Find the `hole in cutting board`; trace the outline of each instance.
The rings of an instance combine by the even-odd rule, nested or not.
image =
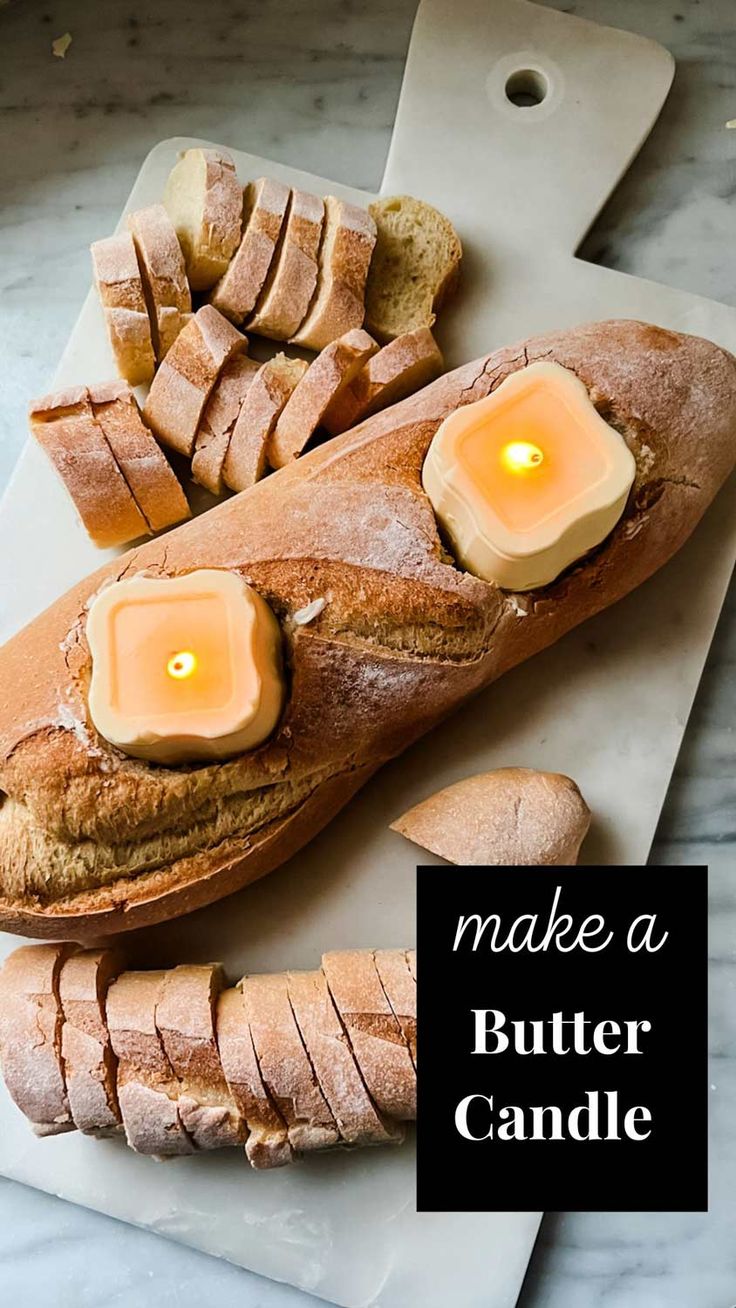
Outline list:
[[[546,97],[549,87],[548,79],[541,71],[527,68],[515,71],[507,79],[505,85],[505,93],[508,100],[518,108],[527,108],[541,104]]]

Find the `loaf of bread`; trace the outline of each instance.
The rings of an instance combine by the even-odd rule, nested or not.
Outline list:
[[[226,895],[276,867],[308,841],[379,768],[484,686],[643,582],[683,545],[733,466],[736,453],[736,360],[709,342],[633,321],[595,323],[541,336],[466,364],[192,522],[110,563],[68,592],[0,650],[0,921],[5,929],[47,938],[95,936],[170,918]],[[540,359],[555,360],[582,380],[600,414],[621,433],[636,461],[636,479],[622,517],[607,539],[548,586],[516,597],[461,570],[446,550],[421,483],[422,462],[440,422],[457,407],[486,396],[512,373]],[[290,684],[283,717],[271,740],[250,753],[217,763],[166,768],[124,757],[95,733],[86,705],[90,658],[85,636],[84,607],[106,582],[144,570],[167,577],[201,567],[235,569],[267,599],[280,621]],[[308,623],[294,617],[320,599]]]
[[[455,864],[520,866],[527,865],[573,865],[577,863],[580,847],[590,827],[591,813],[575,782],[566,776],[527,768],[503,768],[463,779],[431,795],[391,823],[391,828],[415,843]]]
[[[300,1154],[334,1147],[399,1143],[404,1137],[404,1122],[416,1118],[416,988],[413,950],[333,951],[316,971],[245,976],[235,988],[227,988],[220,965],[183,965],[167,971],[127,972],[117,951],[79,951],[67,944],[22,947],[9,957],[0,973],[0,1064],[12,1098],[40,1135],[79,1129],[90,1135],[122,1134],[135,1151],[164,1159],[229,1146],[241,1146],[254,1168],[280,1167]]]

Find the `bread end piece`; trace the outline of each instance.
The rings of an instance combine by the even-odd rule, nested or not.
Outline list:
[[[415,843],[455,864],[486,865],[573,865],[577,863],[580,848],[590,825],[591,813],[575,782],[565,775],[524,768],[505,768],[468,777],[436,793],[409,810],[390,824],[391,828]]]
[[[450,221],[433,206],[409,196],[379,198],[368,207],[377,227],[377,237],[366,289],[366,329],[381,342],[388,342],[405,333],[421,327],[432,327],[440,307],[457,286],[462,255],[461,241]]]

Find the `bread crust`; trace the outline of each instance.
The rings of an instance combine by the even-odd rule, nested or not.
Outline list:
[[[161,443],[191,459],[206,404],[226,364],[238,353],[247,349],[247,340],[212,306],[204,305],[190,320],[156,373],[144,406],[143,417]]]
[[[376,239],[375,222],[368,211],[329,195],[325,200],[325,217],[319,257],[319,269],[315,294],[306,317],[291,339],[293,343],[318,352],[346,333],[362,326],[365,314],[365,292],[367,276]]]
[[[342,433],[390,404],[397,402],[431,381],[442,372],[443,359],[429,328],[420,328],[396,338],[370,357],[348,386],[343,388],[324,416],[323,423],[329,433],[334,436]]]
[[[295,188],[292,192],[280,242],[252,317],[246,322],[248,331],[273,339],[286,341],[297,331],[307,313],[316,287],[318,272],[318,256],[324,219],[324,203],[321,198]]]
[[[183,252],[188,280],[192,289],[199,291],[207,290],[224,274],[240,240],[243,203],[243,194],[232,158],[227,152],[213,149],[194,148],[184,152],[170,174],[165,190],[164,205],[173,224]],[[200,192],[181,203],[178,191],[179,187],[200,186]],[[193,198],[196,204],[196,216],[193,223],[186,211]]]
[[[711,343],[630,321],[588,325],[536,338],[461,367],[195,521],[110,563],[62,597],[0,651],[0,829],[0,923],[7,929],[42,937],[87,936],[152,923],[211,902],[276,867],[316,833],[383,761],[399,753],[473,693],[639,585],[683,545],[735,463],[736,360]],[[540,358],[553,359],[581,377],[602,414],[622,429],[637,461],[637,477],[625,512],[608,540],[550,586],[517,597],[458,570],[444,551],[420,481],[422,461],[439,422],[458,405],[484,397],[512,372]],[[90,659],[84,636],[84,606],[104,582],[143,570],[170,576],[195,567],[236,567],[268,600],[280,618],[292,683],[284,717],[272,739],[252,754],[216,765],[185,769],[156,768],[123,758],[96,736],[87,717],[85,688]],[[304,627],[292,615],[319,597],[325,607]]]
[[[15,1103],[32,1122],[35,1133],[42,1136],[63,1133],[74,1129],[67,1091],[62,1050],[63,1015],[59,991],[59,977],[65,962],[76,947],[68,944],[38,946],[24,946],[9,956],[0,972],[0,1057],[3,1075],[9,1092]]]
[[[187,499],[175,473],[151,432],[142,419],[135,395],[127,384],[106,383],[89,386],[89,395],[94,417],[101,428],[118,466],[151,533],[163,530],[191,517]]]
[[[156,204],[128,215],[127,223],[135,245],[150,321],[156,359],[160,364],[191,316],[192,304],[183,255],[173,226],[163,204]]]
[[[244,354],[236,354],[225,366],[205,408],[196,436],[191,468],[193,479],[216,496],[224,492],[223,469],[232,435],[246,397],[262,365]]]
[[[69,1105],[74,1124],[83,1133],[97,1135],[115,1134],[122,1128],[116,1088],[117,1061],[113,1052],[107,1025],[105,1008],[108,989],[124,966],[124,958],[118,950],[104,950],[80,951],[65,960],[61,969],[59,985],[63,1022],[61,1046]]]
[[[152,333],[142,280],[132,236],[129,232],[123,232],[91,244],[91,254],[94,278],[112,351],[119,372],[132,386],[151,382],[155,369],[155,356]]]
[[[286,359],[284,355],[278,355],[262,365],[242,406],[230,439],[223,467],[223,480],[231,490],[243,491],[256,484],[266,472],[269,441],[276,423],[295,388],[305,375],[308,366],[304,360]]]
[[[210,303],[234,323],[240,323],[251,313],[264,286],[277,246],[286,214],[290,193],[290,187],[274,179],[261,178],[246,185],[244,196],[243,237],[227,269],[210,294]]]
[[[289,397],[278,418],[267,447],[267,459],[272,468],[281,468],[299,456],[333,405],[338,402],[342,393],[378,348],[376,342],[360,328],[348,332],[323,349],[310,366]]]

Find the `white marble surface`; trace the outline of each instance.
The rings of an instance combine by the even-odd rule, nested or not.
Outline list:
[[[23,439],[27,399],[45,386],[85,293],[88,241],[111,229],[145,152],[161,137],[190,133],[232,143],[370,189],[380,182],[415,0],[259,0],[212,0],[206,5],[159,0],[144,6],[101,0],[92,6],[76,0],[57,5],[18,0],[0,13],[3,61],[0,88],[2,231],[0,358],[4,402],[0,422],[0,486],[4,483]],[[654,856],[662,862],[709,862],[712,868],[711,1065],[712,1180],[709,1216],[564,1214],[547,1218],[522,1297],[524,1308],[729,1308],[736,1302],[736,1060],[736,897],[732,874],[734,766],[732,673],[736,653],[732,603],[724,614],[660,829]],[[581,0],[574,12],[651,35],[674,50],[679,70],[669,103],[652,137],[584,246],[584,255],[736,304],[733,246],[736,140],[722,125],[736,114],[736,8],[731,0]],[[178,1308],[235,1302],[254,1308],[304,1308],[312,1300],[185,1249],[6,1182],[0,1182],[0,1301],[22,1305],[174,1305]],[[52,59],[50,41],[68,29],[74,40],[65,61]]]

